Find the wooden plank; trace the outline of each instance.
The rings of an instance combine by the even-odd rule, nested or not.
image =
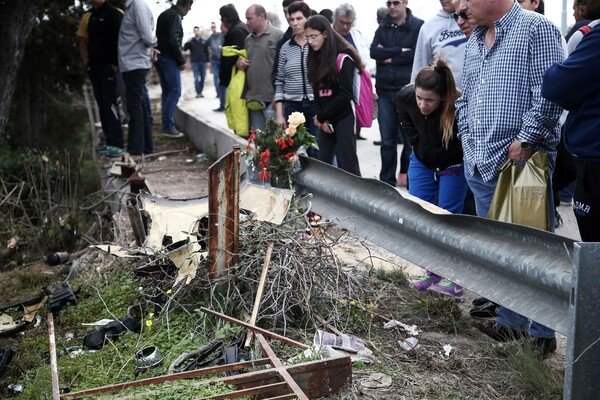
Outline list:
[[[286,390],[287,386],[285,382],[278,382],[280,383],[275,383],[234,391],[227,393],[199,399],[197,400],[221,400],[232,399],[247,396],[253,396],[261,394],[271,393],[277,391]]]
[[[294,393],[299,400],[308,400],[308,398],[296,382],[290,375],[287,370],[283,367],[279,359],[275,355],[272,349],[271,349],[263,335],[259,334],[256,334],[256,338],[257,338],[263,350],[266,354],[272,361],[275,360],[278,362],[275,365],[281,376],[285,381],[290,390]]]
[[[302,349],[308,349],[309,346],[286,337],[269,331],[249,324],[247,323],[209,309],[205,307],[201,307],[201,311],[218,317],[234,324],[242,326],[254,332],[257,332],[274,339],[276,339],[285,343],[293,345]]]
[[[274,246],[274,242],[270,242],[267,249],[265,259],[263,266],[255,300],[252,313],[251,318],[249,323],[254,326],[257,318],[260,305],[262,298],[268,270],[270,263],[272,253]],[[244,347],[249,347],[252,340],[253,332],[248,336],[245,342]]]
[[[49,313],[47,317],[49,338],[50,354],[51,374],[52,392],[52,396],[53,400],[60,400],[60,393],[58,373],[56,346],[53,318],[53,313]]]
[[[87,396],[103,393],[115,392],[134,387],[142,387],[154,384],[159,384],[184,379],[188,379],[230,371],[254,367],[255,366],[270,365],[271,361],[267,357],[253,361],[247,361],[224,365],[204,368],[196,370],[161,376],[148,378],[100,387],[64,394],[60,398],[65,400],[68,399],[75,399]]]

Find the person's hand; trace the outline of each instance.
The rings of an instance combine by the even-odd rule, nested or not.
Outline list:
[[[321,124],[320,120],[319,122],[316,116],[313,117],[313,122],[314,126],[318,129],[321,129],[322,124]]]
[[[521,141],[517,140],[514,140],[509,147],[508,152],[508,158],[514,162],[526,162],[530,158],[533,153],[533,149],[523,149],[521,145]]]
[[[381,63],[386,64],[390,64],[392,63],[392,59],[390,58],[386,59]]]
[[[158,54],[160,54],[160,52],[159,50],[155,48],[151,48],[151,60],[152,62],[156,62],[158,58]]]
[[[236,62],[236,66],[239,70],[243,70],[245,71],[250,65],[250,61],[245,59],[238,59]]]
[[[285,130],[287,128],[287,124],[285,119],[283,115],[279,113],[277,113],[276,118],[277,123],[280,124],[281,128]]]

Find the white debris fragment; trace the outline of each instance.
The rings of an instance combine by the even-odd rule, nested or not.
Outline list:
[[[441,351],[440,354],[442,354],[442,356],[446,358],[450,357],[451,352],[452,354],[453,348],[450,344],[447,344],[442,347],[443,349],[443,355]]]
[[[403,350],[407,352],[418,349],[420,347],[418,339],[414,337],[410,337],[404,340],[399,340],[398,343]]]
[[[386,329],[390,329],[396,327],[398,327],[407,333],[412,336],[418,336],[419,331],[416,325],[408,325],[396,320],[391,320],[384,324],[384,328]]]

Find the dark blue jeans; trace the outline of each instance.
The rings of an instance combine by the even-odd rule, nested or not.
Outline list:
[[[206,62],[192,62],[191,65],[194,77],[195,90],[197,94],[201,94],[203,91],[205,82],[207,65]]]
[[[152,127],[152,118],[149,100],[146,87],[146,76],[149,70],[147,69],[140,69],[121,73],[126,87],[126,96],[127,106],[130,117],[129,123],[128,144],[128,152],[133,155],[149,154],[153,152]]]
[[[408,171],[408,175],[410,184],[409,189],[410,194],[455,214],[462,213],[465,198],[468,186],[464,174],[464,165],[453,166],[441,171],[433,171],[420,162],[413,153],[410,157],[410,165]]]
[[[305,126],[309,133],[316,137],[318,142],[319,134],[319,129],[315,126],[313,122],[313,117],[317,114],[316,104],[314,101],[306,100],[301,101],[285,101],[284,103],[283,110],[286,121],[292,112],[301,112],[304,114],[306,121]],[[307,154],[311,157],[318,158],[318,150],[312,149],[307,149]]]
[[[504,307],[500,306],[498,309],[498,316],[495,321],[500,325],[521,331],[527,333],[534,337],[547,338],[551,338],[555,336],[554,331],[549,328],[534,321],[531,321],[525,317]],[[496,186],[498,177],[485,183],[476,167],[474,176],[470,176],[468,172],[464,173],[469,186],[474,194],[476,206],[477,215],[481,217],[487,218],[488,213]],[[554,228],[554,205],[552,193],[552,179],[548,179],[548,193],[549,203],[548,212],[551,219],[550,226]],[[553,171],[550,169],[550,177]]]
[[[179,67],[174,59],[159,55],[155,65],[160,79],[160,83],[162,91],[161,99],[162,119],[162,130],[168,132],[175,131],[174,115],[178,101],[181,95],[181,77]]]
[[[88,73],[93,89],[94,94],[98,107],[103,133],[104,133],[107,145],[124,148],[123,135],[117,101],[117,85],[116,76],[110,64],[101,66],[92,66],[88,68]]]
[[[393,90],[389,91],[378,90],[378,119],[381,138],[381,146],[380,151],[382,164],[379,178],[380,180],[393,186],[396,186],[396,175],[398,160],[397,149],[398,139],[401,134],[403,140],[403,148],[400,160],[400,173],[407,173],[409,164],[409,158],[412,151],[409,140],[407,136],[400,127],[396,111],[396,99],[397,91]]]

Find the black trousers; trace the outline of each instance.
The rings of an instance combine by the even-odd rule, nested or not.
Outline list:
[[[577,175],[575,188],[573,209],[576,217],[582,241],[587,242],[600,242],[600,163],[593,162],[588,160],[577,160]]]
[[[152,118],[149,101],[147,100],[146,81],[146,76],[149,70],[147,69],[139,69],[121,73],[126,87],[126,99],[129,116],[128,151],[131,155],[149,154],[153,152],[152,127]]]
[[[117,101],[117,83],[115,73],[110,64],[103,65],[91,66],[88,69],[88,75],[92,85],[95,99],[98,106],[103,133],[104,133],[107,145],[122,148],[124,147],[123,139],[123,135]]]
[[[334,129],[334,133],[330,134],[322,131],[319,132],[318,141],[319,149],[318,158],[322,161],[332,165],[334,155],[337,155],[339,163],[342,169],[355,175],[361,176],[359,164],[356,150],[355,123],[354,114],[350,114],[343,118],[333,125]]]

